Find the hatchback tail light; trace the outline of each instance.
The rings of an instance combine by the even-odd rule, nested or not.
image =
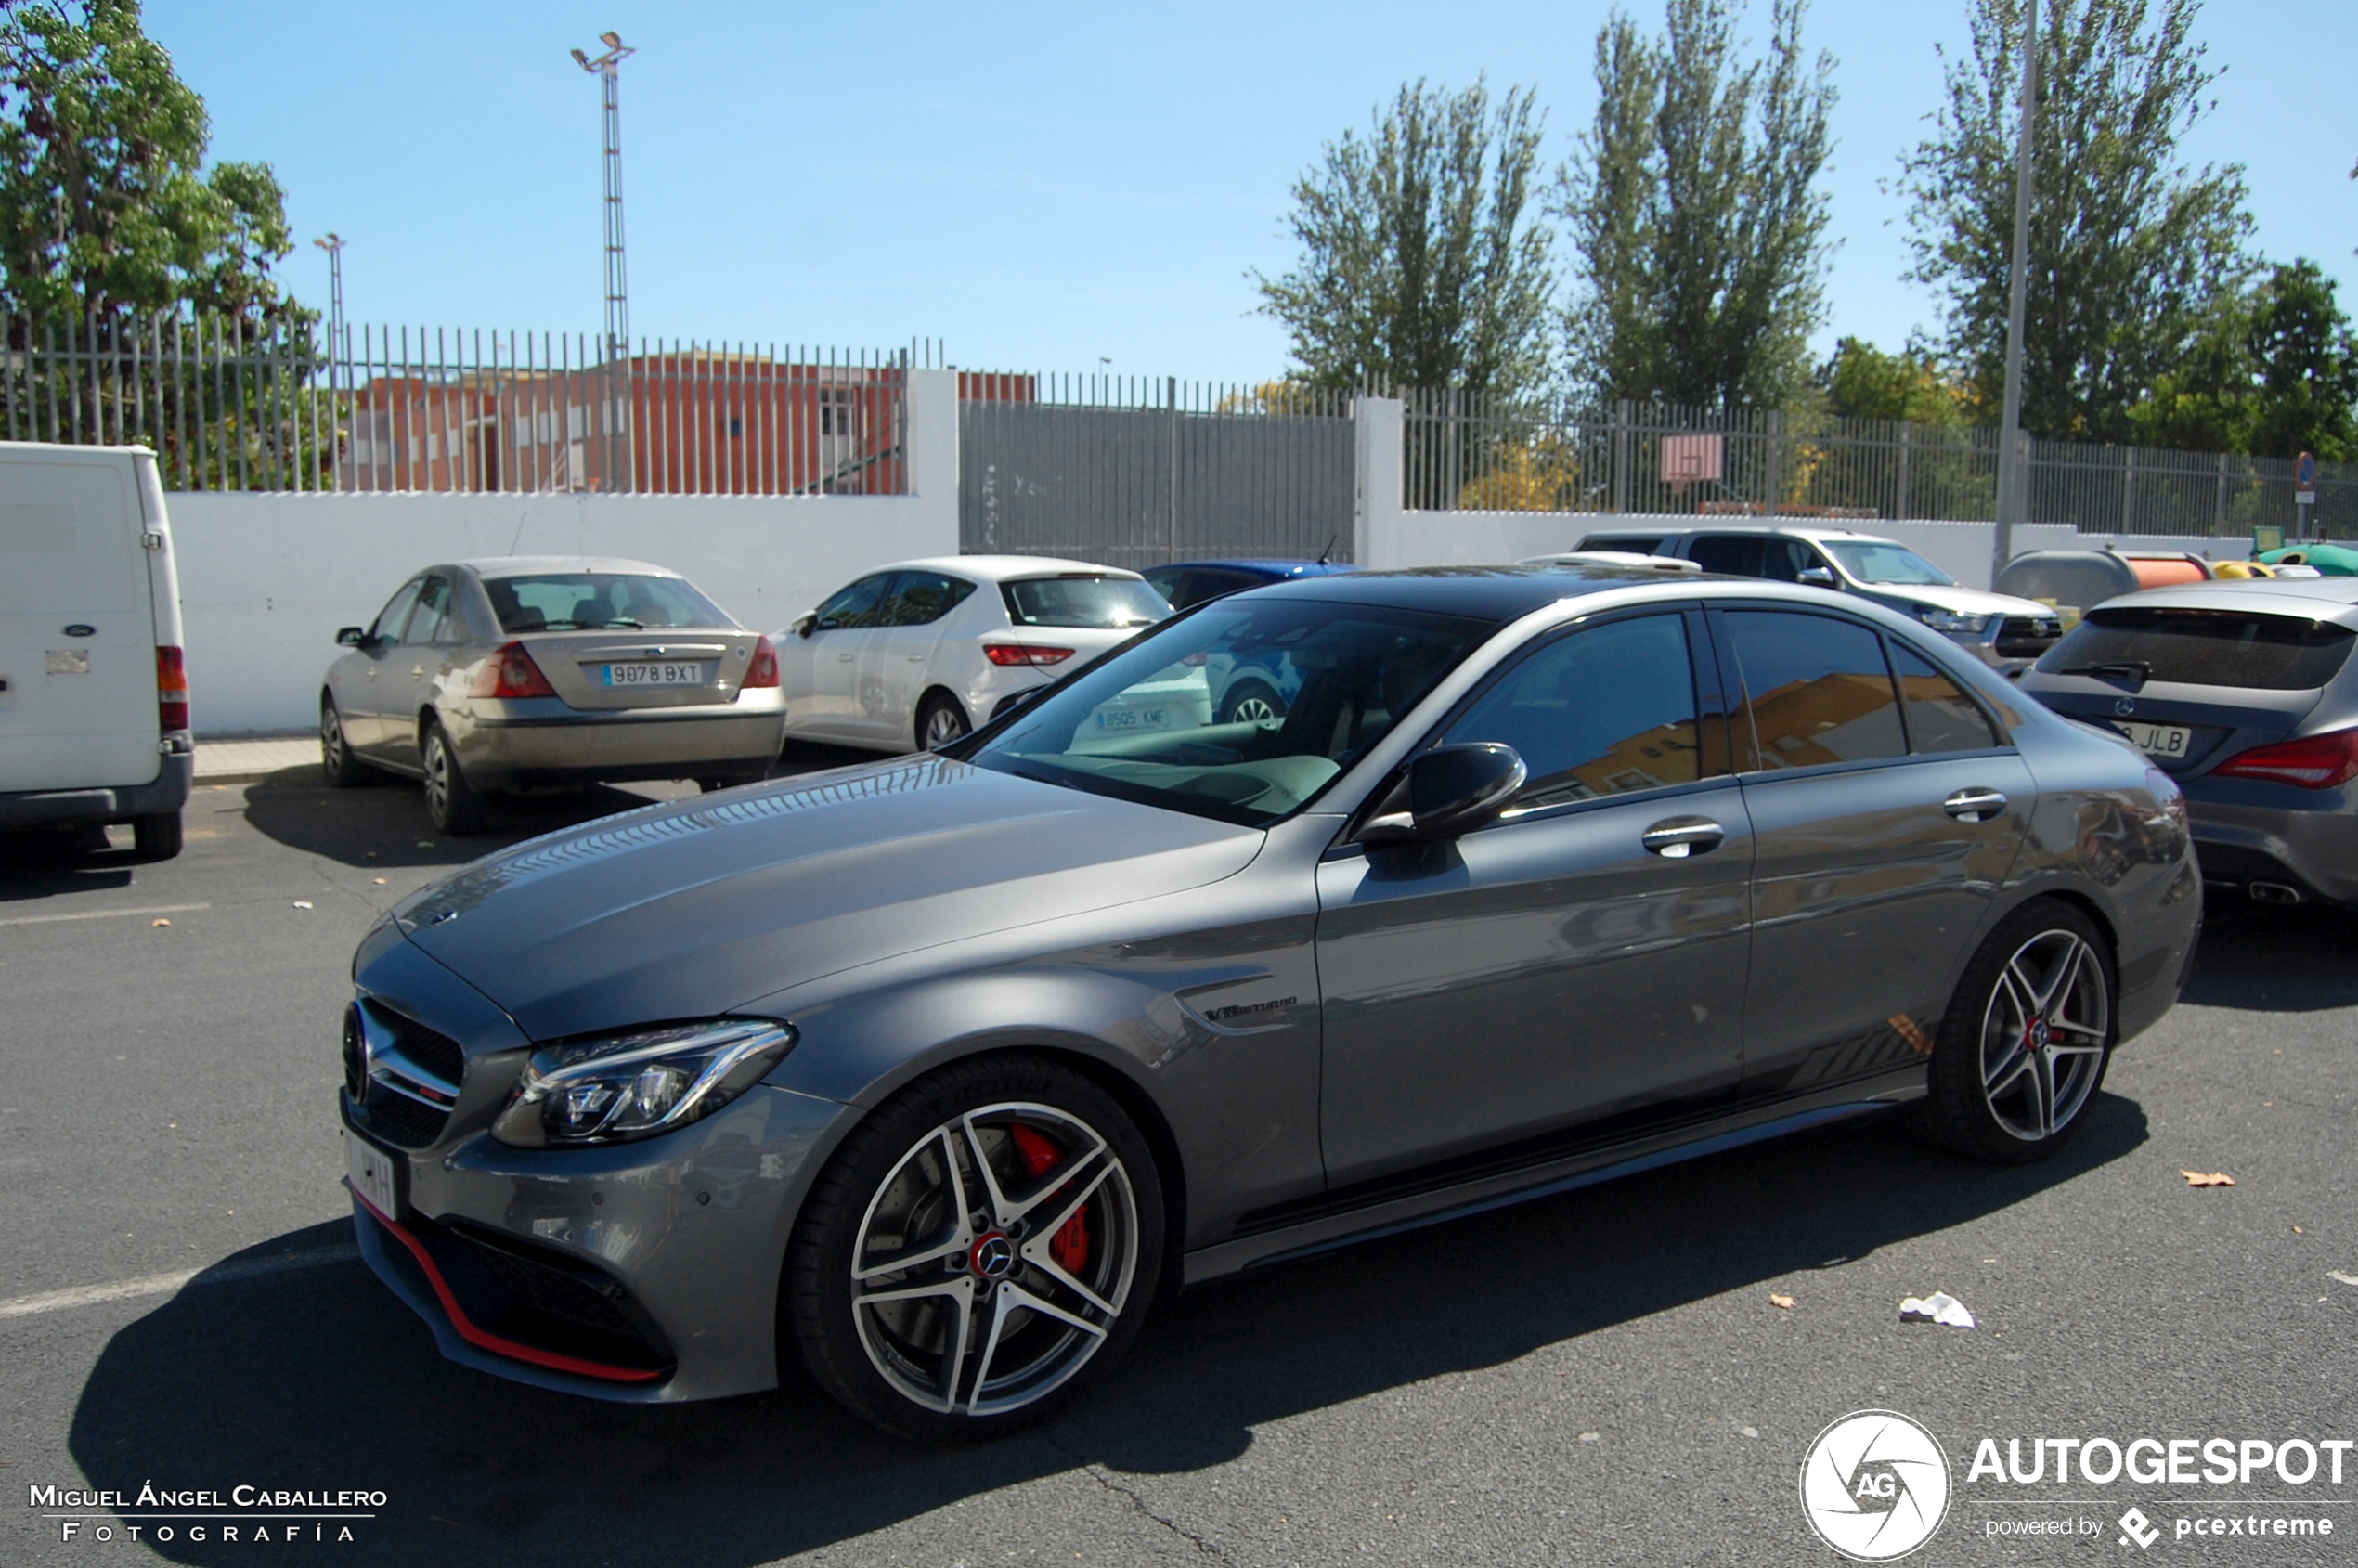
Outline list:
[[[2260,779],[2313,790],[2337,786],[2358,775],[2358,729],[2347,729],[2254,748],[2234,757],[2212,771],[2211,776]]]
[[[743,689],[777,688],[780,684],[779,667],[773,645],[768,636],[759,636],[757,641],[746,676],[742,684]]]
[[[982,650],[992,664],[1004,667],[1053,666],[1073,655],[1074,649],[997,643],[985,643]]]
[[[159,706],[159,726],[162,732],[186,732],[189,727],[190,716],[188,681],[182,647],[159,644],[155,649]]]
[[[471,690],[471,696],[492,698],[555,697],[556,693],[523,644],[512,641],[494,652],[478,670]]]

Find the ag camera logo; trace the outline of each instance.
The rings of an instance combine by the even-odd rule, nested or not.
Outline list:
[[[1950,1501],[1950,1479],[1946,1455],[1931,1433],[1909,1417],[1888,1410],[1862,1410],[1840,1418],[1821,1432],[1807,1451],[1800,1475],[1800,1495],[1805,1515],[1816,1534],[1833,1549],[1859,1562],[1885,1562],[1904,1557],[1929,1540],[1942,1523]]]

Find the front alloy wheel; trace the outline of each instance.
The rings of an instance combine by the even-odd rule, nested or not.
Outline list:
[[[823,1387],[868,1419],[904,1435],[952,1439],[987,1437],[1037,1420],[1110,1367],[1134,1334],[1159,1274],[1162,1219],[1149,1156],[1126,1115],[1094,1084],[1054,1061],[1019,1057],[949,1069],[898,1096],[851,1137],[820,1183],[789,1260],[787,1308],[807,1361]]]
[[[1959,1151],[2010,1163],[2050,1154],[2075,1126],[2104,1078],[2113,1040],[2111,968],[2103,935],[2084,914],[2069,906],[2041,902],[2028,907],[2001,925],[1974,957],[1936,1049],[1926,1111],[1934,1135]]]

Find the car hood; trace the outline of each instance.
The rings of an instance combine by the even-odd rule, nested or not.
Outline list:
[[[2038,602],[1958,585],[1868,585],[1869,591],[1881,596],[1918,603],[1962,614],[2053,617],[2056,613],[2053,607]]]
[[[394,915],[414,943],[499,1004],[536,1041],[640,1023],[712,1016],[829,973],[969,937],[1184,890],[1233,875],[1250,862],[1265,837],[1260,831],[1050,785],[929,756],[850,769],[622,814],[540,838],[477,862],[397,905]]]

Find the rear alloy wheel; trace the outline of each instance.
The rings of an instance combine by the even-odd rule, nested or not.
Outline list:
[[[934,751],[965,736],[971,729],[966,714],[954,698],[937,693],[927,697],[920,706],[916,718],[917,739],[920,751]]]
[[[1936,1044],[1924,1119],[1934,1137],[1955,1150],[1996,1162],[2023,1162],[2047,1157],[2075,1130],[2105,1076],[2114,1038],[2112,967],[2105,937],[2091,918],[2071,905],[2040,901],[2015,913],[1990,934],[1969,965]]]
[[[1275,691],[1260,681],[1247,680],[1232,689],[1224,697],[1219,722],[1250,722],[1257,724],[1270,724],[1282,721],[1287,712],[1287,706]]]
[[[816,1381],[852,1410],[887,1431],[929,1440],[981,1440],[1036,1423],[1109,1370],[1134,1338],[1159,1280],[1163,1243],[1163,1209],[1151,1155],[1128,1116],[1099,1087],[1045,1058],[1004,1057],[952,1066],[902,1091],[849,1137],[815,1186],[787,1259],[783,1311]]]
[[[483,830],[486,814],[482,798],[465,778],[450,739],[442,725],[436,720],[428,729],[421,753],[424,796],[430,819],[436,831],[450,836],[467,836]]]
[[[331,700],[322,702],[319,726],[323,771],[328,786],[333,788],[353,788],[367,785],[376,775],[376,771],[359,760],[352,749],[341,720],[340,712]]]

